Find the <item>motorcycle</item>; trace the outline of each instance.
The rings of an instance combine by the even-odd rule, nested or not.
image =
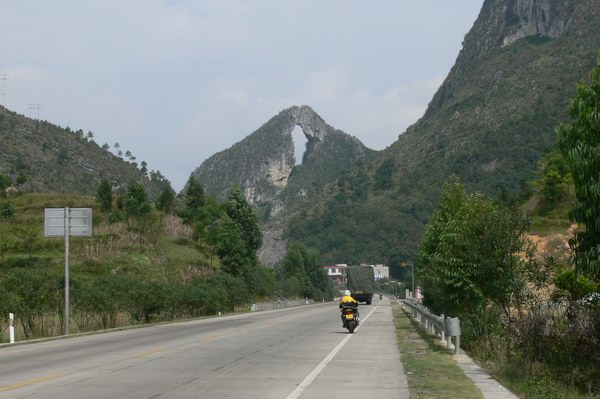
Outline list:
[[[341,309],[343,322],[343,327],[348,329],[349,333],[353,334],[355,330],[359,325],[359,320],[360,322],[358,311],[356,307],[357,306],[343,305]]]
[[[382,300],[383,297],[382,294],[379,294],[379,300]]]

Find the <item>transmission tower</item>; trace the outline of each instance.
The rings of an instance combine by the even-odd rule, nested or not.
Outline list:
[[[39,120],[39,114],[40,108],[41,110],[40,104],[29,104],[29,117],[31,120],[32,116],[32,111],[36,111],[36,115],[35,119],[38,120]]]
[[[2,106],[5,110],[6,108],[6,83],[8,80],[7,74],[6,73],[2,73],[1,75],[0,73],[0,81],[2,81],[2,93],[1,91],[2,99]]]

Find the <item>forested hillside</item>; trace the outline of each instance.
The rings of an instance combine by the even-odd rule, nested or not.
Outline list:
[[[0,174],[7,176],[11,179],[11,185],[18,186],[21,191],[32,192],[56,192],[74,194],[93,194],[102,178],[109,180],[115,189],[124,190],[127,185],[135,181],[141,181],[152,197],[156,197],[166,187],[170,188],[170,182],[158,171],[149,170],[146,162],[137,160],[130,150],[121,149],[118,143],[98,145],[94,140],[93,132],[60,127],[45,121],[33,120],[0,107]]]

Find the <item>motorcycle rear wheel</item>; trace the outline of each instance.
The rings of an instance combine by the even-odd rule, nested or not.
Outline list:
[[[349,333],[353,334],[356,326],[356,322],[353,320],[347,322],[347,327],[349,331]]]

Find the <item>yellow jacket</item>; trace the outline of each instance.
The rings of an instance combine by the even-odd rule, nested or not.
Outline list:
[[[346,295],[342,296],[339,302],[340,307],[345,303],[350,303],[354,305],[358,305],[358,303],[355,299],[350,296]]]

